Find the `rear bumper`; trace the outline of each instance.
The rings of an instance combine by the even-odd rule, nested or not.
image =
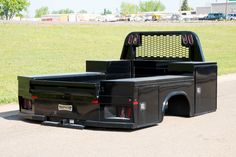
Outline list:
[[[82,125],[91,127],[95,127],[108,128],[127,129],[135,129],[136,127],[137,126],[133,123],[117,122],[108,122],[100,121],[86,120]],[[33,114],[25,113],[20,112],[19,115],[20,116],[24,118],[25,119],[33,120],[38,121],[44,122],[47,121],[47,117],[42,115],[37,115]],[[64,126],[62,125],[61,125],[62,127]]]
[[[97,121],[87,120],[87,122],[86,120],[84,124],[85,126],[98,127],[108,128],[127,129],[135,129],[136,127],[137,126],[133,123],[117,122],[111,122]]]
[[[20,112],[19,115],[20,116],[24,118],[25,119],[33,120],[38,121],[46,121],[47,120],[46,116],[41,115],[37,115],[33,114],[25,113]]]

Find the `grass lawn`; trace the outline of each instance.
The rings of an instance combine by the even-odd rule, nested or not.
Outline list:
[[[81,72],[85,70],[85,60],[90,59],[96,59],[100,60],[105,59],[119,59],[124,39],[127,34],[132,31],[165,30],[190,30],[196,32],[199,36],[201,40],[206,59],[209,61],[217,61],[219,68],[219,74],[223,74],[236,72],[236,25],[215,24],[197,25],[179,25],[175,26],[171,25],[163,26],[159,25],[155,26],[141,25],[97,25],[93,24],[89,25],[60,25],[38,24],[0,24],[0,103],[9,103],[17,101],[17,75],[34,75],[43,74],[62,73]]]

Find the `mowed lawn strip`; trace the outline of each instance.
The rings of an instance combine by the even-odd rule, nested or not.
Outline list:
[[[217,61],[219,68],[219,74],[223,74],[236,72],[236,34],[236,25],[215,24],[199,25],[198,24],[194,25],[161,26],[131,25],[97,25],[93,24],[89,25],[67,25],[33,24],[0,24],[0,104],[15,102],[17,101],[17,75],[37,75],[44,74],[67,73],[75,73],[85,71],[85,60],[98,60],[119,59],[125,37],[129,32],[136,31],[142,31],[187,30],[196,32],[200,38],[205,56],[207,61]]]

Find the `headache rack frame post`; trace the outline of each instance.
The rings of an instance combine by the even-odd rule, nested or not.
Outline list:
[[[163,32],[133,32],[128,35],[125,40],[124,45],[120,59],[129,60],[166,60],[171,61],[169,60],[178,61],[205,61],[204,57],[198,36],[194,32],[188,31],[167,31]]]

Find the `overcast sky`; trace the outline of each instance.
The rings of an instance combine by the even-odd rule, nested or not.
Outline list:
[[[35,9],[39,8],[43,6],[48,6],[51,12],[52,11],[66,8],[70,8],[76,12],[82,9],[84,9],[91,13],[101,13],[105,7],[106,8],[112,10],[113,12],[118,9],[119,10],[121,2],[127,2],[134,3],[138,4],[141,1],[146,1],[144,0],[30,0],[31,4],[29,8],[29,15],[34,17]],[[160,0],[166,7],[166,11],[177,11],[179,8],[180,4],[180,0]],[[210,4],[210,2],[214,2],[218,1],[218,2],[222,1],[224,2],[226,0],[188,0],[190,6],[194,8],[198,6],[205,6]]]

